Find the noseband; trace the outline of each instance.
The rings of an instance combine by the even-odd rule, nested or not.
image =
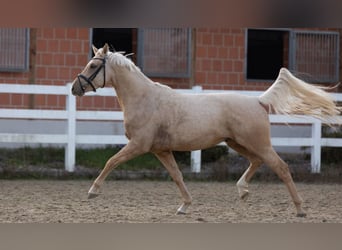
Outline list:
[[[82,89],[83,93],[85,92],[85,88],[82,86],[81,79],[85,80],[92,88],[95,93],[96,91],[96,89],[92,81],[96,78],[97,75],[101,70],[103,67],[103,84],[102,89],[105,85],[105,78],[106,74],[105,73],[105,69],[106,57],[102,58],[98,58],[94,57],[96,58],[92,58],[92,60],[101,60],[102,62],[102,63],[91,76],[87,77],[82,74],[78,74],[78,76],[77,76],[80,87]]]

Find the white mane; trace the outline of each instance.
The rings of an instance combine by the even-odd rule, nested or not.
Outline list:
[[[108,60],[111,64],[119,66],[126,67],[131,71],[136,70],[140,71],[140,69],[136,66],[132,60],[127,57],[127,56],[131,54],[125,55],[122,54],[125,52],[108,52],[107,57],[108,55]]]

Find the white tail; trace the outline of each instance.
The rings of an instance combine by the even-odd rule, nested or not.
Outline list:
[[[265,106],[269,107],[269,110],[277,114],[296,115],[309,115],[319,119],[325,123],[330,124],[335,122],[339,122],[339,120],[336,116],[342,111],[342,107],[337,107],[331,95],[323,90],[328,88],[311,85],[295,77],[285,68],[281,68],[278,77],[269,89],[259,97],[259,101]]]

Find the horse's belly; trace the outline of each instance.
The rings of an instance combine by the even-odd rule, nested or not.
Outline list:
[[[193,144],[191,143],[187,144],[177,145],[173,147],[170,148],[170,151],[190,151],[201,150],[213,147],[223,141],[219,141],[216,143],[199,143]]]
[[[189,133],[185,133],[181,135],[171,134],[167,133],[167,136],[163,135],[164,136],[159,136],[155,139],[151,149],[152,152],[165,151],[190,151],[208,148],[212,147],[225,140],[229,137],[220,136],[212,134],[205,134]]]
[[[203,149],[207,148],[212,147],[223,141],[224,141],[228,138],[223,136],[205,135],[201,135],[197,137],[191,137],[185,136],[182,138],[177,139],[179,140],[174,140],[171,146],[173,151],[189,151]]]

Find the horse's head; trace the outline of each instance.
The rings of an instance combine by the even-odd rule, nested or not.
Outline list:
[[[108,44],[105,44],[103,48],[97,49],[93,44],[93,50],[95,55],[88,63],[81,73],[77,76],[73,82],[72,87],[72,91],[73,95],[82,96],[89,91],[93,91],[95,92],[97,88],[104,87],[106,82],[106,64],[107,54],[109,50]]]

